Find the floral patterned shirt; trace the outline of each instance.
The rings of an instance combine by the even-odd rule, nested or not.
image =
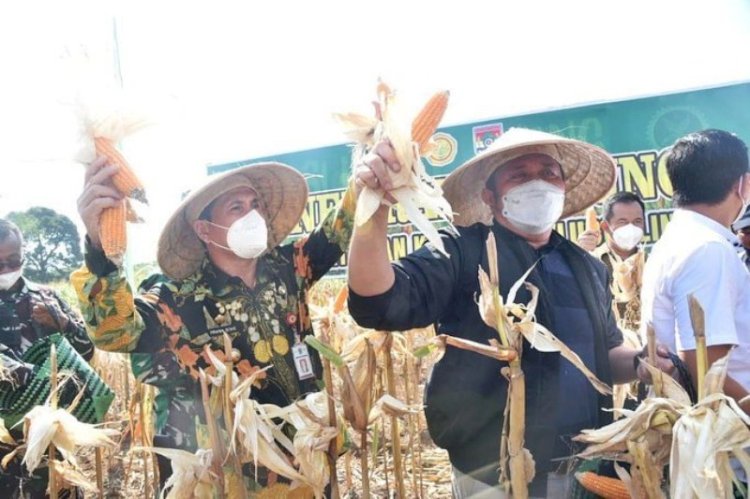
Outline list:
[[[15,381],[23,381],[27,374],[25,370],[29,368],[21,360],[22,355],[35,341],[59,331],[87,361],[93,355],[94,347],[87,335],[82,318],[51,288],[34,283],[22,277],[8,290],[0,291],[0,362],[6,370],[17,371],[14,375]],[[61,327],[51,328],[36,322],[32,316],[32,310],[35,304],[45,305],[52,318]]]
[[[165,444],[191,450],[203,445],[202,430],[196,433],[196,423],[200,429],[205,418],[200,396],[199,369],[215,374],[206,352],[209,347],[220,359],[224,359],[223,337],[225,333],[231,337],[236,370],[242,378],[272,363],[273,367],[264,373],[252,396],[262,403],[288,405],[302,395],[320,389],[322,370],[319,357],[313,349],[308,349],[313,372],[310,377],[298,376],[291,348],[313,332],[306,302],[308,289],[337,262],[347,249],[352,230],[355,205],[354,190],[350,187],[336,206],[313,232],[291,244],[279,246],[258,258],[256,274],[256,285],[250,289],[239,278],[226,275],[206,258],[200,270],[184,280],[174,281],[162,275],[151,276],[142,283],[138,295],[134,297],[123,272],[114,267],[101,252],[87,246],[86,265],[72,274],[71,279],[78,295],[91,338],[96,346],[105,350],[130,353],[133,372],[139,380],[160,388],[156,402],[157,434],[168,438]]]

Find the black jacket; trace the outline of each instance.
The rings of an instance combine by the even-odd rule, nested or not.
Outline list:
[[[365,298],[350,292],[349,306],[351,314],[360,325],[385,330],[404,330],[436,323],[437,331],[486,344],[488,339],[497,337],[497,332],[482,322],[475,299],[479,291],[477,272],[480,265],[487,271],[486,237],[491,229],[481,223],[458,229],[459,234],[443,232],[442,238],[450,258],[445,257],[428,245],[395,263],[396,281],[394,286],[382,295]],[[425,412],[430,433],[436,444],[448,450],[451,463],[462,472],[491,485],[497,485],[500,432],[507,393],[507,382],[500,374],[501,364],[495,360],[464,350],[449,348],[434,367],[425,390]],[[559,354],[537,352],[526,343],[521,364],[526,380],[526,446],[534,455],[538,477],[555,468],[551,460],[558,434],[552,417],[559,392],[558,373]],[[611,297],[608,291],[608,274],[602,263],[571,242],[553,232],[550,242],[561,251],[576,277],[595,330],[596,376],[611,385],[608,350],[623,342],[611,311]],[[507,296],[508,290],[538,258],[538,252],[519,236],[496,224],[492,227],[497,243],[502,295]],[[537,321],[550,327],[549,307],[541,280],[532,272],[528,280],[541,289]],[[531,297],[523,286],[515,301],[525,304]],[[611,422],[611,414],[601,411],[598,426]],[[599,397],[599,407],[612,407],[611,397]]]

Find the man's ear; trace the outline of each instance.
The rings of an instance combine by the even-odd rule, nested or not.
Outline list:
[[[484,188],[481,193],[481,198],[484,203],[494,210],[495,204],[495,196],[494,192],[486,188]]]
[[[210,238],[208,234],[209,224],[206,220],[198,219],[193,222],[193,229],[196,234],[200,240],[207,244],[210,242]]]
[[[606,220],[602,220],[602,221],[600,224],[601,227],[604,232],[611,235],[611,228],[609,224]]]

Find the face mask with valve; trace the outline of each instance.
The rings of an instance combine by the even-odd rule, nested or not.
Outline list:
[[[563,211],[565,196],[564,190],[543,180],[533,180],[511,189],[502,197],[503,203],[502,215],[515,227],[528,234],[539,234],[550,230],[559,219]]]
[[[612,239],[617,246],[623,250],[629,251],[635,248],[641,241],[644,234],[643,229],[633,224],[627,224],[612,231]]]
[[[256,210],[252,210],[245,215],[234,222],[227,228],[209,221],[211,225],[227,230],[227,247],[211,241],[211,244],[227,250],[231,251],[240,258],[249,259],[257,258],[266,251],[268,243],[268,231],[266,223],[262,216]]]

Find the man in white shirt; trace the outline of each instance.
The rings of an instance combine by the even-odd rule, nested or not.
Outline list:
[[[750,171],[747,148],[744,142],[731,133],[718,130],[706,130],[688,135],[675,142],[667,160],[667,171],[674,190],[674,202],[677,208],[661,239],[656,243],[645,267],[642,292],[642,318],[641,333],[645,335],[646,327],[653,326],[658,341],[678,352],[688,366],[694,379],[696,375],[695,344],[688,306],[688,295],[693,294],[705,310],[705,327],[709,364],[722,357],[735,347],[730,357],[725,393],[739,402],[750,392],[750,275],[744,268],[732,244],[735,237],[729,228],[744,212],[750,199]],[[750,403],[743,403],[743,409],[750,413]]]

